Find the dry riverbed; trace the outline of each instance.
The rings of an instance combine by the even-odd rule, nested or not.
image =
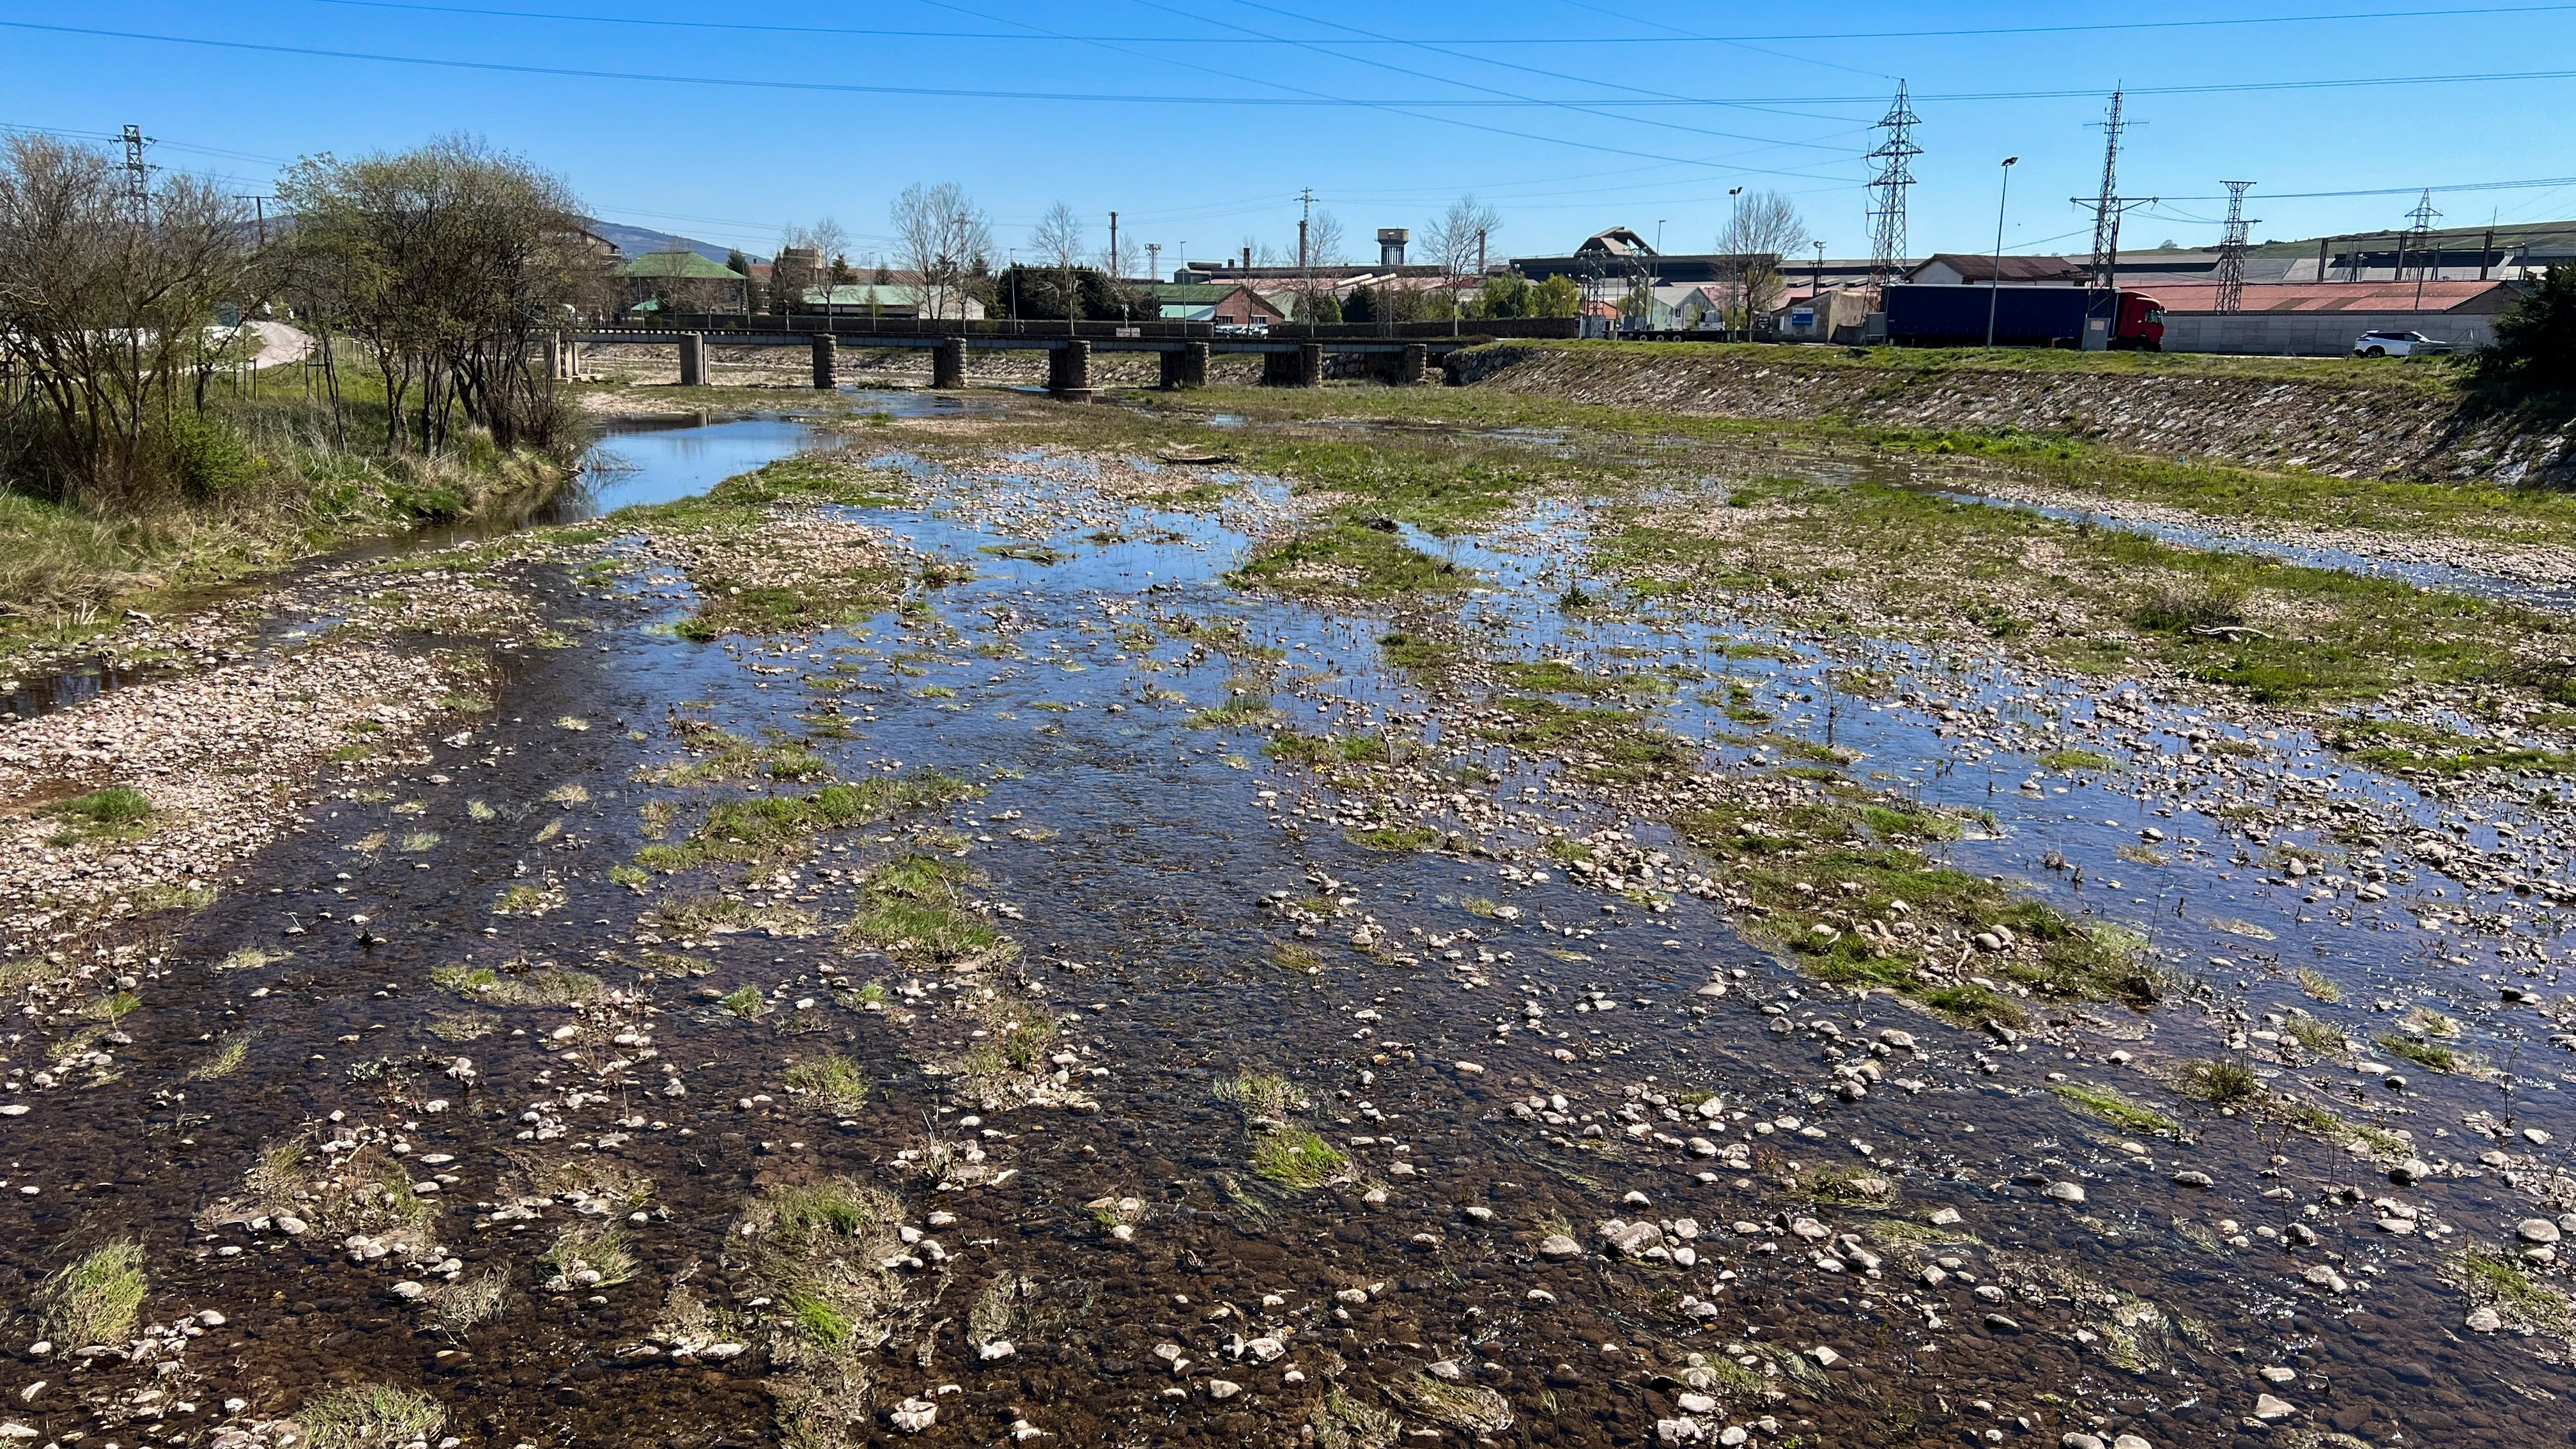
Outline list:
[[[35,1445],[1278,1443],[2301,1444],[2562,1443],[2576,1316],[2559,1239],[2576,1231],[2563,937],[2573,892],[2563,637],[2547,611],[2313,578],[1871,483],[1753,449],[1676,466],[1629,441],[1253,424],[1019,403],[1006,412],[884,420],[691,500],[452,548],[324,565],[207,615],[130,624],[169,673],[0,732],[0,961],[18,1015],[0,1064],[0,1260],[22,1305],[0,1340],[4,1432]]]

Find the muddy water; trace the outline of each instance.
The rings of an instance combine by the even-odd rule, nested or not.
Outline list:
[[[1887,1000],[1816,991],[1686,893],[1652,908],[1481,858],[1362,850],[1304,772],[1263,758],[1261,732],[1191,721],[1259,667],[1190,642],[1223,621],[1286,657],[1258,691],[1303,729],[1440,736],[1439,706],[1377,656],[1390,619],[1247,598],[1220,579],[1282,496],[1257,482],[1220,518],[1130,510],[1089,496],[1077,464],[1034,455],[1021,478],[960,485],[917,463],[933,506],[855,515],[979,572],[918,611],[808,640],[700,645],[667,637],[686,589],[647,567],[600,591],[538,572],[547,618],[586,624],[582,648],[511,655],[496,711],[387,780],[337,793],[177,938],[97,1064],[0,1125],[2,1260],[22,1283],[117,1233],[149,1245],[152,1324],[211,1308],[223,1319],[139,1362],[17,1353],[0,1388],[39,1442],[205,1442],[218,1422],[256,1434],[331,1383],[390,1382],[430,1394],[464,1444],[771,1442],[803,1423],[741,1214],[766,1189],[844,1175],[891,1192],[939,1251],[911,1246],[851,1442],[1633,1444],[1743,1430],[1757,1443],[2033,1442],[2134,1432],[2156,1446],[2340,1432],[2370,1443],[2563,1443],[2570,1378],[2517,1336],[2470,1333],[2443,1265],[2543,1208],[2479,1160],[2460,1118],[2502,1101],[2497,1085],[2308,1069],[2351,1114],[2406,1127],[2441,1171],[2401,1190],[2372,1159],[2174,1102],[2113,1056],[2209,1056],[2298,996],[2267,955],[2338,981],[2358,1035],[2374,993],[2449,1000],[2486,1051],[2540,1023],[2497,1010],[2477,970],[2416,957],[2392,915],[2230,863],[2229,789],[2192,731],[2265,750],[2285,779],[2327,770],[2286,742],[1995,666],[1875,645],[1863,662],[1895,682],[1864,698],[1833,688],[1854,647],[1797,638],[1758,618],[1558,613],[1582,518],[1554,513],[1448,551],[1493,581],[1457,610],[1502,655],[1735,675],[1772,718],[1759,739],[1706,688],[1675,699],[1664,721],[1736,769],[1796,738],[1855,750],[1877,783],[1994,814],[1951,858],[2140,930],[2206,987],[2147,1017],[2101,1009],[2062,1046],[1955,1030]],[[680,789],[642,776],[684,758],[673,720],[804,740],[845,780],[934,767],[986,787],[968,804],[824,836],[819,856],[774,874],[718,866],[634,891],[606,876],[648,842],[638,808],[811,789],[754,779]],[[858,871],[925,843],[968,865],[1018,959],[970,972],[920,970],[794,927],[671,940],[641,913],[698,894],[846,920]],[[296,1134],[375,1141],[419,1169],[440,1251],[353,1258],[343,1233],[240,1220],[251,1167]],[[945,1069],[974,1041],[960,1005],[988,989],[1053,1013],[1062,1079],[1019,1108]],[[1345,1181],[1291,1189],[1250,1171],[1256,1127],[1216,1090],[1245,1070],[1282,1074],[1307,1100],[1287,1113],[1349,1154]],[[2142,791],[2136,771],[2047,772],[1994,738],[2091,722],[2173,760],[2176,788]],[[589,1008],[476,1004],[430,980],[457,966],[593,972],[621,998]],[[540,1257],[567,1224],[622,1220],[638,1261],[626,1281],[552,1289]],[[1551,791],[1548,765],[1491,750],[1474,757],[1510,799],[1583,829],[1653,830],[1604,801]],[[2055,1075],[2113,1085],[2185,1118],[2181,1137],[2127,1134],[2062,1104]],[[498,1319],[440,1333],[397,1285],[440,1282],[505,1272]],[[856,1111],[825,1111],[784,1089],[788,1062],[834,1050],[861,1064],[872,1091]],[[2514,1124],[2572,1133],[2545,1064],[2513,1060]],[[1891,1199],[1841,1202],[1789,1179],[1825,1167],[1885,1178]],[[672,1322],[688,1296],[716,1304],[732,1356]],[[1597,1227],[1613,1218],[1667,1235],[1649,1255],[1608,1252]],[[2429,809],[2410,789],[2347,775],[2343,785],[2394,812]],[[539,916],[495,914],[502,892],[535,883],[563,894]],[[976,1309],[995,1284],[1013,1284],[1006,1356]],[[222,1038],[253,1043],[230,1074],[190,1079]],[[2517,1136],[2510,1170],[2545,1180],[2555,1155]],[[2175,844],[2162,865],[2122,856],[2150,823]],[[1868,1062],[1884,1081],[1846,1101],[1833,1069]],[[748,986],[770,1005],[750,1020],[711,1000]],[[1052,565],[984,550],[1036,541],[1067,556]],[[936,1174],[902,1161],[934,1138],[954,1154]],[[894,1417],[912,1400],[938,1411],[916,1435]],[[1744,1142],[1740,1169],[1688,1142]],[[1281,898],[1325,918],[1305,938]]]

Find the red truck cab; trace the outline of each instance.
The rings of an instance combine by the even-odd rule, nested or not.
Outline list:
[[[2160,301],[2143,294],[2124,290],[2118,293],[2118,314],[2109,347],[2116,350],[2160,351],[2165,330],[2165,311]]]

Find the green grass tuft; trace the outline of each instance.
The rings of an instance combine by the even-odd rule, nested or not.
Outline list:
[[[66,1351],[100,1345],[122,1346],[130,1335],[147,1290],[143,1248],[135,1241],[120,1239],[99,1246],[43,1280],[29,1299],[41,1334]]]

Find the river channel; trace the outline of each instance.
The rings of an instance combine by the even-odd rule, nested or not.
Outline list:
[[[2173,985],[2156,1006],[2044,1006],[2022,1029],[1941,1018],[1888,992],[1823,986],[1699,875],[1691,842],[1404,663],[1396,611],[1265,594],[1234,572],[1306,505],[1278,481],[1198,466],[1214,501],[1170,502],[1179,467],[1037,448],[962,466],[908,451],[899,431],[760,418],[616,433],[554,523],[586,525],[579,542],[498,564],[454,540],[397,559],[337,560],[251,652],[285,654],[431,577],[518,592],[538,644],[492,646],[490,707],[294,795],[285,827],[202,905],[12,1036],[0,1137],[0,1260],[22,1291],[99,1243],[140,1243],[151,1285],[132,1344],[7,1344],[0,1393],[30,1444],[288,1449],[332,1391],[389,1386],[436,1406],[431,1445],[1504,1444],[2535,1444],[2568,1443],[2567,1325],[2529,1302],[2498,1332],[2494,1262],[2548,1274],[2575,1115],[2538,991],[2558,983],[2563,915],[2423,868],[2391,874],[2339,837],[2248,803],[2333,796],[2389,839],[2442,831],[2473,855],[2519,858],[2563,800],[2463,815],[2410,782],[2350,767],[2310,738],[2162,700],[2150,689],[1675,603],[1577,611],[1589,523],[1570,502],[1458,539],[1400,537],[1478,580],[1443,624],[1496,657],[1625,680],[1703,776],[1852,781],[1950,828],[1933,861],[2140,950]],[[800,513],[797,526],[901,547],[926,581],[860,623],[706,638],[674,502],[796,453],[839,458],[883,485]],[[2234,1062],[2349,1128],[2334,1142],[2164,1089],[2181,1060]],[[836,780],[911,801],[762,853],[737,809],[814,798]],[[2429,1073],[2370,1045],[2411,1016],[2487,1070]],[[97,687],[19,695],[21,715],[102,708]],[[2348,1050],[2301,1054],[2283,1034],[2320,1020]],[[1316,738],[1368,777],[1307,765]]]

